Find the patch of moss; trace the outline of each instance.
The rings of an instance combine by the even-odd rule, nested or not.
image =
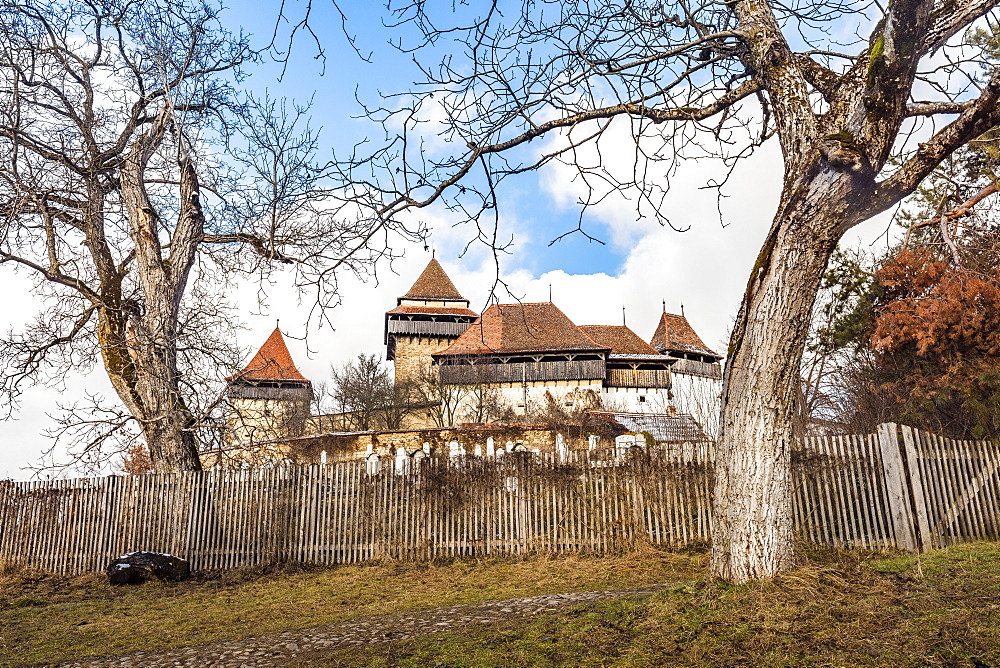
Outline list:
[[[882,62],[885,46],[885,40],[884,35],[880,32],[870,47],[868,67],[866,74],[866,83],[868,87],[872,87]]]

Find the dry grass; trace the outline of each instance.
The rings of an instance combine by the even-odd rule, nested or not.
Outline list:
[[[64,578],[41,574],[0,577],[0,654],[13,664],[65,660],[90,655],[159,649],[307,627],[373,615],[548,592],[615,588],[667,581],[677,584],[656,595],[584,605],[493,626],[301,657],[293,666],[440,666],[476,668],[498,666],[829,666],[938,666],[972,668],[1000,665],[1000,543],[979,543],[918,556],[892,557],[851,553],[806,555],[803,565],[771,582],[735,587],[707,579],[704,554],[680,555],[651,551],[611,557],[537,557],[518,562],[484,561],[422,567],[388,564],[368,566],[282,571],[243,571],[205,576],[193,582],[112,589],[100,577]]]
[[[0,559],[0,578],[3,578],[16,575],[24,571],[22,565],[15,563],[6,559]]]
[[[486,667],[491,666],[699,666],[704,667],[769,666],[942,666],[970,668],[1000,667],[1000,545],[986,543],[957,547],[917,557],[869,560],[846,554],[805,565],[773,581],[737,588],[699,578],[653,596],[578,606],[573,609],[500,626],[420,638],[410,641],[303,658],[293,665]]]
[[[705,558],[703,554],[681,555],[648,550],[614,557],[536,557],[520,561],[485,560],[426,566],[388,564],[331,568],[251,569],[208,574],[184,583],[152,583],[138,587],[112,588],[102,575],[63,577],[39,573],[0,576],[0,666],[62,661],[87,656],[169,648],[322,625],[353,618],[560,591],[618,588],[695,577],[703,570]]]

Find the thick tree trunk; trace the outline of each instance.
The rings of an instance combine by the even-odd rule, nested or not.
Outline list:
[[[848,177],[825,170],[803,189],[801,181],[786,186],[783,203],[753,270],[732,337],[726,365],[723,400],[722,432],[718,443],[715,487],[712,571],[717,576],[735,583],[770,577],[791,566],[793,559],[790,456],[802,350],[809,328],[817,287],[838,239],[849,209],[836,203],[851,197],[855,186]]]
[[[189,430],[193,423],[191,414],[180,399],[176,382],[164,382],[154,385],[150,384],[148,391],[149,396],[163,402],[158,408],[158,416],[145,422],[143,426],[143,433],[149,449],[154,468],[157,473],[197,470],[202,469],[193,432]]]
[[[114,386],[140,423],[154,468],[158,473],[201,469],[192,427],[194,420],[182,397],[177,366],[177,333],[180,308],[197,247],[203,233],[204,219],[199,199],[199,184],[193,163],[185,153],[179,160],[180,177],[178,218],[171,237],[146,192],[145,173],[148,162],[161,143],[173,116],[172,107],[165,105],[159,116],[132,147],[121,171],[121,191],[129,219],[131,237],[135,245],[135,271],[141,291],[142,304],[125,304],[109,319],[115,322],[114,332],[119,338],[109,342],[114,349],[127,351],[128,360],[121,360],[127,372]],[[162,242],[161,237],[169,237],[169,245]],[[164,246],[169,247],[169,255],[164,257]]]
[[[194,434],[191,430],[194,420],[180,392],[176,348],[178,313],[175,296],[169,286],[145,286],[147,311],[141,319],[137,318],[130,328],[134,338],[130,347],[137,352],[137,390],[143,400],[146,412],[142,427],[154,468],[158,472],[173,472],[185,470],[201,470]]]
[[[177,313],[168,310],[164,317],[143,317],[134,311],[134,304],[115,309],[102,309],[99,315],[99,338],[104,365],[115,391],[139,424],[155,470],[159,472],[174,472],[184,470],[199,470],[201,466],[193,433],[190,429],[194,420],[180,393],[175,347],[169,342],[176,340]],[[145,304],[163,301],[146,297]],[[162,310],[152,306],[151,311]]]

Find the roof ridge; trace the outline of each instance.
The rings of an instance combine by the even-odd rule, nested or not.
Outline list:
[[[662,357],[662,353],[647,342],[628,326],[624,325],[579,325],[580,329],[592,340],[599,345],[610,347],[613,354],[638,355],[646,355]]]
[[[519,302],[511,304],[491,304],[483,313],[452,345],[433,356],[443,355],[539,352],[563,350],[570,351],[607,351],[611,348],[596,343],[552,302],[527,303]]]

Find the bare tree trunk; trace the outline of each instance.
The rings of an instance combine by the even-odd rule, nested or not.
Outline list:
[[[178,314],[175,295],[170,285],[145,285],[146,314],[129,329],[134,338],[129,348],[136,351],[137,384],[136,389],[142,401],[141,424],[157,473],[186,470],[200,470],[201,466],[194,437],[190,430],[194,420],[181,395],[177,365],[176,347]]]
[[[837,205],[857,196],[863,185],[842,174],[831,182],[829,178],[815,178],[801,199],[794,197],[804,189],[786,186],[783,201],[751,276],[732,337],[726,363],[721,434],[717,452],[713,537],[712,573],[735,583],[770,577],[791,566],[793,558],[793,534],[791,504],[791,459],[801,358],[819,282],[838,241],[843,222],[851,217],[850,205]]]

